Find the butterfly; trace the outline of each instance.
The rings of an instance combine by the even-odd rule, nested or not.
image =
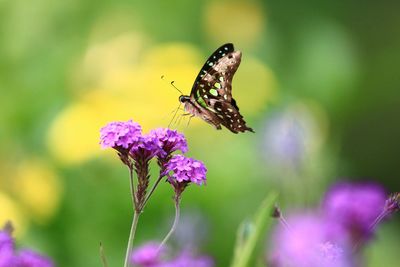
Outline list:
[[[185,111],[194,116],[199,117],[219,130],[222,125],[234,133],[249,131],[254,132],[252,128],[247,127],[242,115],[239,112],[239,108],[235,100],[232,96],[232,79],[241,61],[241,51],[235,51],[232,43],[227,43],[218,48],[207,60],[197,76],[193,85],[190,96],[184,95],[179,96],[179,100],[184,106]]]

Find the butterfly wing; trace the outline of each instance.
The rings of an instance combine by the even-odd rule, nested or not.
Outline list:
[[[218,63],[218,61],[229,53],[235,52],[234,51],[234,47],[232,43],[226,43],[217,49],[207,60],[201,69],[199,73],[196,78],[192,88],[191,94],[193,94],[193,91],[205,75],[206,74],[212,69],[214,65]]]
[[[194,101],[209,112],[211,112],[215,115],[219,123],[223,125],[234,133],[247,131],[253,131],[251,128],[247,127],[243,118],[239,112],[239,109],[235,101],[232,97],[232,79],[241,61],[241,51],[234,51],[234,48],[232,44],[225,44],[216,50],[209,58],[204,65],[196,79],[191,92],[191,100]]]
[[[216,114],[220,120],[220,123],[226,127],[228,129],[234,133],[249,131],[254,132],[252,128],[246,126],[246,123],[243,117],[239,112],[235,105],[231,103],[226,101],[222,102],[223,101],[219,101],[215,102],[214,107],[217,112]]]

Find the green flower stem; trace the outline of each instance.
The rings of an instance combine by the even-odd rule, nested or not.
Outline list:
[[[104,248],[101,242],[100,243],[100,255],[103,266],[104,267],[108,267],[108,263],[105,255]]]
[[[133,242],[135,235],[136,229],[138,224],[139,216],[140,218],[140,213],[136,211],[135,210],[134,214],[131,227],[126,253],[124,267],[129,267],[129,261],[133,246]]]
[[[130,182],[130,186],[132,201],[134,212],[133,218],[130,231],[127,247],[126,252],[124,267],[129,267],[129,263],[131,252],[132,252],[133,244],[134,239],[140,215],[140,209],[139,209],[135,193],[134,180],[134,170],[132,166],[129,166]]]
[[[140,210],[143,210],[149,199],[155,190],[161,180],[164,176],[160,175],[156,182],[154,184],[151,189],[147,195],[140,208]]]
[[[132,200],[132,204],[134,208],[135,211],[137,208],[137,203],[135,194],[134,183],[134,174],[133,170],[134,171],[132,166],[129,166],[130,183],[130,188]]]
[[[175,201],[175,218],[172,226],[170,230],[163,240],[160,244],[158,249],[160,250],[166,243],[175,230],[178,224],[180,215],[180,201],[181,197],[180,195],[176,195],[174,199]]]

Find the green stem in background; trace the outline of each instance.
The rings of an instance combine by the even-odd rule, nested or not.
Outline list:
[[[178,194],[174,197],[175,203],[175,218],[172,226],[170,230],[163,240],[160,244],[158,249],[160,250],[166,243],[175,230],[178,224],[180,215],[180,201],[181,197],[180,194]]]
[[[136,230],[140,214],[140,212],[135,211],[134,214],[131,227],[126,253],[124,267],[129,267],[129,261],[131,253],[133,246],[133,242],[135,235]]]
[[[252,220],[241,225],[238,232],[238,236],[235,248],[232,262],[230,266],[233,267],[242,267],[255,266],[252,263],[256,249],[257,245],[260,245],[260,239],[265,235],[265,231],[267,230],[273,219],[272,215],[274,208],[274,203],[276,202],[277,194],[272,192],[265,198],[258,210],[254,215]]]
[[[105,255],[104,248],[101,242],[100,243],[100,255],[103,266],[104,267],[108,267],[108,263]]]
[[[146,204],[153,193],[161,180],[164,176],[160,175],[156,182],[154,184],[151,189],[147,195],[140,208],[140,210],[143,210]]]

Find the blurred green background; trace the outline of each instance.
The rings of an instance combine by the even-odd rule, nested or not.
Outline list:
[[[269,190],[279,192],[281,205],[286,209],[315,206],[329,185],[341,179],[374,180],[381,183],[390,191],[399,191],[400,84],[399,66],[400,58],[400,2],[392,1],[195,1],[101,1],[0,0],[0,222],[13,219],[19,244],[36,248],[54,258],[58,266],[99,266],[98,245],[103,242],[111,266],[122,266],[131,219],[128,174],[113,152],[101,150],[99,144],[99,129],[109,121],[133,119],[141,124],[146,132],[155,127],[167,127],[180,94],[159,78],[163,75],[188,94],[197,73],[208,56],[223,43],[232,42],[243,53],[242,62],[234,79],[233,94],[245,118],[256,133],[234,135],[226,130],[218,131],[198,119],[193,119],[188,128],[185,118],[172,126],[186,134],[189,144],[189,155],[205,162],[208,169],[208,184],[203,187],[191,186],[183,196],[181,226],[172,241],[177,247],[195,243],[199,250],[214,256],[217,266],[227,266],[231,257],[236,229],[241,221],[252,214]],[[148,240],[160,240],[168,230],[173,214],[172,189],[163,183],[147,206],[139,224],[136,245]],[[381,227],[377,240],[366,253],[368,266],[398,266],[397,251],[399,244],[398,216]],[[154,165],[151,172],[158,173]]]

